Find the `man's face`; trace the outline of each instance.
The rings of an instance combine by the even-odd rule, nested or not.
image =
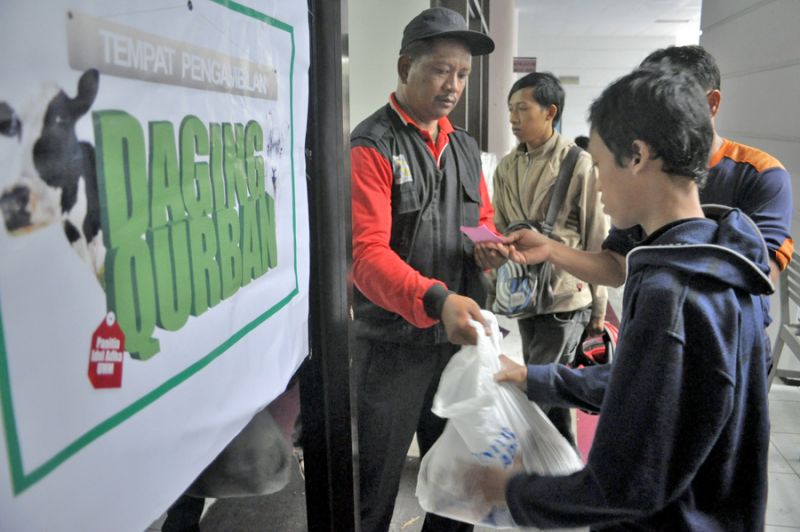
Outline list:
[[[638,185],[641,180],[632,174],[627,166],[620,167],[616,163],[613,154],[596,131],[592,129],[590,135],[589,150],[598,173],[598,187],[601,193],[601,198],[604,208],[604,212],[610,216],[612,224],[619,229],[625,229],[639,223],[637,206],[641,203],[636,199],[639,195]]]
[[[465,87],[471,68],[472,57],[468,48],[458,40],[438,40],[430,52],[412,62],[409,58],[404,58],[407,71],[404,81],[405,87],[405,102],[414,118],[422,122],[432,122],[448,115],[457,104]],[[401,80],[403,80],[403,64],[401,60]]]
[[[553,135],[553,126],[552,121],[555,114],[555,105],[548,108],[542,106],[535,101],[532,87],[527,87],[514,92],[509,99],[509,119],[512,127],[512,131],[519,141],[526,144],[531,148],[537,148],[546,142]]]

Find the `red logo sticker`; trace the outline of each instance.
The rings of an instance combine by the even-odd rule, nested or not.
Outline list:
[[[125,341],[124,334],[118,324],[114,312],[109,312],[94,333],[91,340],[88,373],[89,380],[94,388],[120,388],[122,383],[122,373],[125,350]]]

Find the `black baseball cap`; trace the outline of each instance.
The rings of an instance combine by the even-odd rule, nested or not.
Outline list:
[[[431,38],[449,38],[458,39],[464,42],[473,56],[488,54],[494,50],[495,46],[494,42],[488,35],[468,29],[465,19],[458,13],[450,9],[442,7],[434,7],[423,11],[408,23],[404,30],[401,46],[401,54],[413,42]]]

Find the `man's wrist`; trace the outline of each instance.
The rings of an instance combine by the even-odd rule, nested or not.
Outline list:
[[[442,284],[436,283],[429,288],[425,293],[423,297],[423,304],[426,314],[433,319],[440,319],[445,302],[448,296],[455,293],[455,292],[449,290]]]
[[[550,237],[548,237],[545,246],[546,252],[546,256],[543,262],[550,262],[556,265],[558,260],[562,260],[559,251],[560,251],[559,246],[566,246],[561,243]]]

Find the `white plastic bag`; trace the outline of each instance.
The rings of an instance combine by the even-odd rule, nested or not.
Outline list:
[[[489,507],[477,496],[469,494],[464,475],[472,465],[489,465],[502,468],[508,468],[520,452],[525,471],[539,474],[566,475],[584,467],[580,457],[537,405],[529,401],[522,391],[508,383],[497,384],[493,375],[501,369],[499,361],[501,335],[495,316],[484,310],[483,315],[491,327],[492,335],[487,337],[478,323],[474,323],[480,337],[476,346],[467,346],[454,355],[443,372],[431,411],[448,420],[444,432],[422,459],[415,493],[423,510],[465,522],[496,528],[514,528],[515,524],[506,505]]]

